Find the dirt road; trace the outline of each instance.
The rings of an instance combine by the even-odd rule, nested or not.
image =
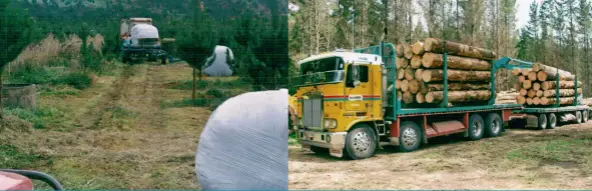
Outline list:
[[[373,157],[365,160],[351,161],[332,158],[327,155],[317,155],[300,151],[299,147],[295,145],[290,147],[289,169],[290,189],[431,189],[592,189],[592,121],[586,124],[561,126],[557,129],[541,131],[525,129],[517,129],[507,130],[502,137],[485,139],[478,141],[464,141],[457,138],[442,138],[435,140],[421,150],[409,153],[401,153],[392,147],[380,151]]]
[[[123,67],[113,76],[99,77],[96,85],[76,95],[64,97],[44,96],[39,98],[40,108],[53,108],[61,114],[59,123],[46,129],[39,129],[10,143],[25,152],[41,156],[31,168],[49,173],[59,179],[67,189],[199,189],[194,169],[194,158],[199,135],[210,114],[206,108],[192,107],[165,108],[161,106],[163,101],[172,100],[180,100],[191,97],[191,91],[174,89],[169,86],[191,79],[191,69],[185,64],[174,64],[165,66],[144,64]]]

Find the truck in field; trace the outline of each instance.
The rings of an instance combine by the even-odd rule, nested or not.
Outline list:
[[[126,63],[134,59],[142,58],[151,61],[156,61],[160,59],[162,64],[166,64],[168,57],[168,53],[161,48],[161,41],[158,30],[152,23],[152,18],[131,18],[122,20],[120,31],[120,35],[122,39],[123,43],[121,54],[121,58],[124,63]]]
[[[518,104],[495,104],[495,74],[497,70],[530,67],[527,63],[505,57],[491,62],[491,98],[483,104],[452,106],[448,106],[447,58],[443,62],[443,104],[426,107],[418,107],[408,106],[401,102],[401,96],[394,88],[390,89],[388,85],[395,85],[397,72],[394,44],[380,43],[382,45],[359,49],[352,52],[339,51],[313,56],[298,62],[301,71],[295,82],[297,102],[296,107],[298,119],[296,132],[298,141],[304,149],[309,149],[314,152],[329,152],[331,156],[340,157],[345,156],[352,159],[361,159],[370,157],[383,145],[393,145],[405,152],[417,150],[423,144],[427,143],[429,138],[454,134],[460,134],[471,140],[478,140],[484,137],[495,137],[500,135],[514,111],[522,111],[523,106]]]

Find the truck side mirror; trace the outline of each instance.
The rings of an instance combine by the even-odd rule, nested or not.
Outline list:
[[[359,65],[357,64],[353,64],[352,67],[352,74],[353,86],[355,87],[359,86],[360,82],[359,71]]]

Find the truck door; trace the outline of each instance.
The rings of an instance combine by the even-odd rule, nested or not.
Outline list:
[[[364,96],[371,95],[370,88],[369,70],[368,65],[360,65],[360,63],[355,63],[347,66],[346,73],[346,83],[345,94],[346,98],[345,105],[345,109],[348,111],[356,111],[363,112],[369,110],[369,104],[367,104],[367,101],[364,101]]]

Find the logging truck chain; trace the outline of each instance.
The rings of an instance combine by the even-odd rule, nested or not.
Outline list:
[[[540,64],[504,57],[496,60],[497,55],[492,51],[453,42],[432,38],[428,38],[410,45],[403,43],[395,45],[381,42],[379,46],[357,49],[352,52],[337,51],[309,57],[299,62],[300,75],[295,78],[295,105],[298,121],[295,126],[298,141],[304,149],[316,152],[329,152],[331,156],[361,159],[373,156],[376,149],[381,149],[383,145],[395,145],[404,153],[416,150],[430,138],[454,134],[460,134],[470,140],[478,140],[484,137],[495,137],[500,135],[508,123],[532,127],[531,121],[536,121],[535,126],[541,129],[555,129],[558,119],[580,123],[587,120],[589,107],[581,104],[581,90],[576,76],[562,70]],[[512,70],[520,78],[526,78],[519,83],[521,93],[516,96],[517,103],[496,103],[495,73],[501,69]],[[536,105],[533,101],[526,102],[526,97],[537,100]],[[532,84],[536,85],[536,90],[530,92]]]

